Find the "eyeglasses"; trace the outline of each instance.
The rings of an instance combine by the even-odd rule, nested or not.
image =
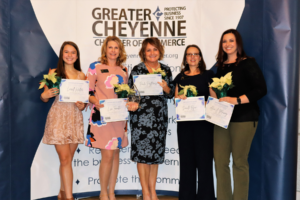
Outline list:
[[[190,53],[186,54],[187,57],[191,57],[192,55],[196,57],[200,55],[199,53]]]

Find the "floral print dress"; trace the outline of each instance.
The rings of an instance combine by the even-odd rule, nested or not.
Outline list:
[[[127,132],[125,128],[127,121],[120,121],[114,122],[102,123],[100,119],[100,113],[93,105],[89,121],[89,124],[85,144],[89,147],[112,150],[124,148],[128,145]],[[98,100],[103,99],[108,99],[117,98],[117,95],[115,94],[113,84],[127,84],[128,79],[127,70],[125,67],[110,67],[99,62],[95,62],[90,65],[87,75],[87,80],[89,80],[89,94],[93,96]]]
[[[157,96],[141,96],[140,107],[136,112],[130,112],[131,145],[131,160],[141,163],[150,164],[160,164],[164,162],[165,147],[167,130],[168,126],[168,114],[167,99],[173,98],[174,94],[174,86],[172,83],[172,74],[169,67],[165,65],[161,64],[161,69],[165,71],[166,75],[164,78],[171,90],[169,94],[164,93],[163,95]],[[131,88],[133,85],[133,75],[145,75],[149,73],[147,68],[144,63],[140,63],[132,69],[128,82],[128,84]]]

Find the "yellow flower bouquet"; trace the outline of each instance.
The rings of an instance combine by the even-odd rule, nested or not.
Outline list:
[[[129,96],[127,95],[135,94],[135,90],[130,88],[128,85],[129,84],[114,84],[114,91],[118,96],[118,98],[126,98]]]
[[[152,68],[152,73],[147,73],[150,74],[161,74],[163,78],[164,77],[166,76],[166,72],[160,68],[159,68],[155,70],[153,69]]]
[[[44,79],[40,81],[40,85],[39,89],[41,89],[46,85],[49,89],[54,88],[58,88],[59,90],[59,86],[61,81],[61,77],[55,75],[58,73],[55,73],[49,74],[51,70],[51,67],[48,74],[43,75]]]
[[[186,96],[187,97],[193,97],[197,96],[198,93],[195,86],[191,85],[188,85],[184,86],[178,85],[182,88],[184,88],[180,91],[179,91],[178,95],[182,95],[182,94]]]
[[[220,78],[213,78],[212,77],[213,81],[209,86],[210,87],[216,92],[218,98],[221,98],[227,96],[227,91],[233,87],[234,87],[232,80],[232,72],[230,72],[223,76],[219,79]]]

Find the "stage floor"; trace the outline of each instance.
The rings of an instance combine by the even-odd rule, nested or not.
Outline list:
[[[118,200],[142,200],[141,196],[140,198],[135,197],[137,196],[135,195],[125,195],[127,196],[123,195],[117,195],[116,198]],[[163,196],[159,196],[159,200],[178,200],[178,197]],[[85,198],[81,200],[99,200],[99,197],[91,197],[89,198]]]

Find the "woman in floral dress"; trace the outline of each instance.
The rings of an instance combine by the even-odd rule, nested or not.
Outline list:
[[[158,168],[158,164],[162,164],[164,161],[165,146],[168,123],[168,112],[167,99],[171,99],[174,94],[174,87],[172,83],[172,74],[169,67],[157,61],[162,59],[164,54],[164,49],[160,42],[157,38],[148,38],[143,41],[141,49],[139,53],[142,62],[134,67],[131,72],[128,83],[131,88],[133,85],[133,75],[145,75],[159,69],[163,70],[166,74],[160,85],[163,89],[163,95],[157,96],[141,96],[141,99],[139,107],[135,112],[131,112],[130,117],[131,139],[131,159],[136,162],[142,188],[143,198],[145,200],[157,200],[157,195],[155,189]]]
[[[119,166],[119,149],[126,147],[128,144],[127,133],[125,130],[126,122],[124,121],[102,123],[100,119],[101,110],[100,108],[104,106],[99,104],[99,99],[105,99],[118,98],[114,91],[114,84],[127,84],[128,79],[127,70],[122,64],[126,61],[126,53],[123,45],[119,38],[112,36],[107,37],[102,46],[101,53],[100,62],[93,62],[88,69],[87,78],[90,82],[90,95],[89,100],[93,105],[90,117],[86,141],[86,145],[89,147],[97,148],[101,149],[101,155],[102,157],[99,171],[101,191],[100,200],[116,200],[114,192]]]

